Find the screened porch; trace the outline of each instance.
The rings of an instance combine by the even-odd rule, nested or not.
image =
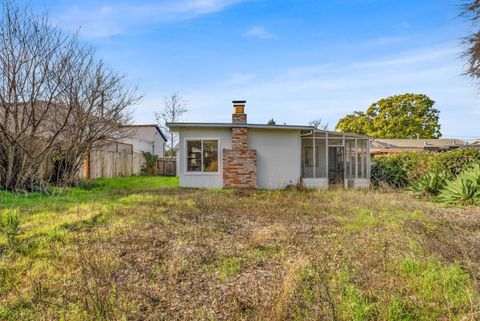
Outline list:
[[[365,136],[353,135],[327,131],[318,130],[302,132],[301,138],[302,142],[302,181],[305,186],[311,188],[327,188],[331,186],[358,187],[368,187],[370,180],[370,145],[369,138]]]

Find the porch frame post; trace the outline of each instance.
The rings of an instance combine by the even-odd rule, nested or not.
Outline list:
[[[315,136],[316,132],[314,128],[313,133],[313,140],[312,138],[313,146],[313,177],[315,180],[316,176],[316,134]]]
[[[343,151],[343,171],[343,176],[344,188],[348,187],[347,186],[346,171],[346,165],[345,167],[346,159],[346,143],[345,134],[342,135]]]
[[[325,155],[326,159],[325,164],[326,162],[326,173],[327,185],[329,188],[329,151],[328,136],[328,132],[326,132],[325,141],[326,151]]]
[[[370,139],[367,140],[366,155],[366,161],[367,167],[366,165],[367,174],[366,176],[370,181],[371,177],[371,163],[370,146]]]
[[[359,139],[355,138],[355,179],[358,179],[358,140]]]

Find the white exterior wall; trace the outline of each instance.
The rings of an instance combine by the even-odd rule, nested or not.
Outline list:
[[[164,139],[160,134],[155,127],[151,126],[146,126],[144,127],[136,127],[128,128],[128,132],[129,138],[122,139],[122,142],[134,145],[133,146],[134,153],[149,152],[160,157],[164,157],[165,143]]]
[[[224,148],[230,149],[232,148],[231,137],[231,128],[181,128],[179,131],[179,151],[177,155],[177,171],[179,178],[179,183],[181,187],[216,188],[223,188],[223,165],[222,156]],[[201,173],[197,172],[193,173],[189,173],[186,171],[187,167],[186,152],[186,145],[185,141],[188,139],[219,139],[218,156],[218,173]]]
[[[297,130],[271,129],[255,129],[249,128],[248,133],[248,145],[249,149],[256,149],[257,153],[257,187],[263,189],[271,189],[284,188],[289,185],[300,183],[301,171],[301,145],[300,132]]]
[[[357,188],[369,188],[370,186],[370,179],[355,179],[354,182],[354,187]]]
[[[303,185],[305,188],[312,189],[328,189],[329,187],[329,182],[327,178],[303,178]]]

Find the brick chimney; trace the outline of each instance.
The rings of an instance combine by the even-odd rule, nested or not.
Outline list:
[[[248,150],[248,128],[240,126],[238,127],[232,126],[232,149],[223,149],[223,175],[224,187],[229,188],[256,188],[256,150]],[[245,107],[246,101],[234,100],[233,105],[232,124],[242,125],[247,123],[247,116],[245,113]]]
[[[246,101],[244,100],[234,100],[233,102],[232,100],[233,106],[232,123],[237,123],[246,124],[247,122],[247,116],[245,113],[245,107]]]
[[[248,150],[248,128],[234,127],[232,129],[232,149],[237,150]],[[245,113],[245,107],[246,101],[240,101],[236,100],[232,102],[233,106],[232,123],[235,124],[247,124],[247,116]]]

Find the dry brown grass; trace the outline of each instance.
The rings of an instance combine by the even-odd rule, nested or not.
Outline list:
[[[10,262],[10,268],[4,268],[4,278],[11,286],[3,285],[0,314],[11,320],[213,320],[408,320],[452,319],[475,320],[479,312],[480,242],[480,208],[447,208],[415,199],[400,193],[381,193],[373,191],[266,191],[250,192],[160,189],[122,194],[106,213],[104,219],[94,224],[77,224],[61,238],[45,241],[39,236],[30,239],[36,247],[23,255],[2,254],[4,262]],[[36,223],[25,218],[23,222],[33,230]]]

